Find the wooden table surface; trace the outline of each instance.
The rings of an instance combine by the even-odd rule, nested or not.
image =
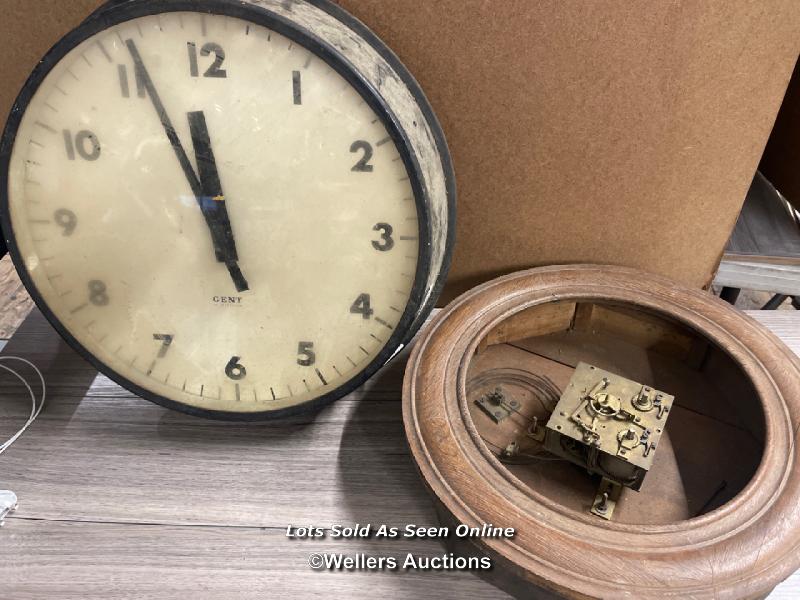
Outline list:
[[[12,489],[21,503],[0,531],[0,599],[49,599],[184,598],[201,599],[310,597],[442,599],[503,598],[507,597],[469,572],[315,572],[307,565],[310,552],[403,556],[410,553],[428,557],[445,553],[438,540],[291,540],[285,536],[287,526],[376,525],[437,525],[433,508],[408,453],[401,418],[400,389],[407,352],[400,355],[365,386],[317,414],[278,423],[235,424],[210,421],[171,412],[132,395],[93,370],[61,340],[35,309],[2,352],[29,359],[42,369],[48,385],[48,405],[31,429],[0,458],[0,489]],[[22,424],[30,403],[20,386],[4,376],[0,380],[0,438],[7,438]],[[800,312],[751,312],[800,354]],[[776,589],[771,599],[797,598],[800,586],[793,578]]]

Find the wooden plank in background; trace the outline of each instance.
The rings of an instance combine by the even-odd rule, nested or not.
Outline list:
[[[761,290],[773,293],[780,293],[788,295],[800,295],[800,266],[726,260],[722,261],[714,280],[714,285],[722,287],[730,287],[754,290]]]

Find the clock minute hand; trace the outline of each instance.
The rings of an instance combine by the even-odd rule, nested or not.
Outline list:
[[[197,200],[211,233],[217,261],[225,263],[238,291],[243,291],[250,289],[238,266],[235,249],[233,249],[233,259],[230,258],[230,245],[226,250],[222,237],[218,234],[219,227],[212,217],[212,211],[205,209],[203,199],[204,195],[200,181],[194,171],[187,155],[140,55],[135,43],[132,39],[128,39],[125,43],[132,58],[138,75],[154,107],[193,193]],[[230,235],[231,244],[234,238]]]
[[[154,106],[167,136],[173,148],[184,173],[194,194],[199,197],[201,193],[200,183],[183,148],[176,132],[152,81],[133,40],[129,38],[125,43],[133,60],[137,74]]]
[[[188,112],[188,117],[198,170],[201,192],[199,198],[201,209],[206,216],[212,234],[212,238],[216,239],[223,256],[223,261],[226,265],[236,286],[237,291],[245,291],[249,289],[248,285],[238,265],[238,256],[224,196],[211,144],[205,117],[203,111]]]

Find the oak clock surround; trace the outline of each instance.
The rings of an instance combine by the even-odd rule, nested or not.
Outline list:
[[[520,598],[761,598],[800,566],[800,476],[796,438],[800,417],[800,359],[769,331],[709,293],[682,287],[664,278],[620,267],[579,265],[533,269],[491,281],[463,295],[433,319],[419,337],[406,370],[403,405],[405,427],[412,454],[445,522],[517,528],[512,540],[489,539],[465,542],[460,551],[492,555],[496,568],[486,578]],[[675,393],[675,403],[652,469],[640,492],[625,491],[610,522],[590,513],[598,482],[574,464],[552,460],[509,463],[499,451],[516,432],[510,418],[499,424],[476,407],[474,387],[504,384],[511,392],[521,415],[527,410],[522,389],[527,378],[545,376],[562,390],[578,363],[584,361]]]
[[[38,306],[63,337],[101,371],[146,399],[193,414],[226,419],[266,419],[320,406],[355,389],[403,347],[430,313],[446,274],[453,242],[455,181],[443,134],[418,84],[391,52],[365,26],[328,1],[124,0],[106,4],[58,43],[36,68],[16,101],[0,145],[0,193],[4,235],[18,271]]]

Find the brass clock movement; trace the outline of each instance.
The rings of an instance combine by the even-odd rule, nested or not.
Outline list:
[[[443,525],[514,527],[514,539],[448,540],[450,551],[491,556],[496,569],[479,574],[519,598],[762,598],[800,565],[795,543],[800,533],[800,475],[796,437],[800,415],[800,359],[767,329],[706,291],[685,288],[670,280],[633,269],[603,265],[570,265],[539,268],[502,277],[467,292],[438,314],[418,337],[407,367],[404,384],[404,420],[411,453],[437,505],[437,513]]]

